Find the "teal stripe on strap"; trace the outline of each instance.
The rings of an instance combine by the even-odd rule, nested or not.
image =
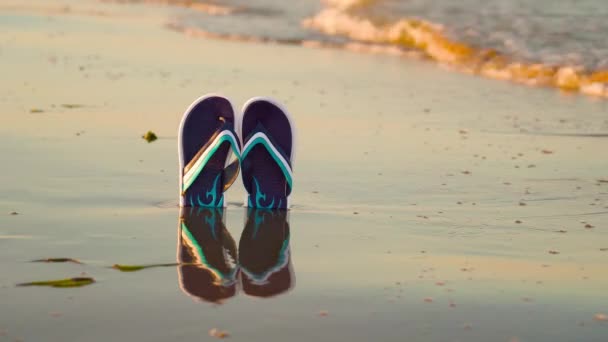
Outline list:
[[[252,141],[247,143],[247,147],[241,155],[241,160],[244,160],[249,153],[252,149],[254,147],[259,144],[262,144],[266,149],[281,169],[285,177],[290,188],[292,188],[292,179],[291,175],[289,171],[291,166],[285,164],[277,154],[276,149],[271,146],[266,137],[266,139],[262,136],[258,136]]]
[[[194,182],[197,178],[204,167],[211,158],[217,151],[221,145],[225,142],[229,142],[233,152],[240,161],[241,157],[239,151],[238,144],[232,134],[227,134],[220,137],[216,143],[209,147],[209,153],[207,153],[202,162],[197,167],[192,175],[183,181],[182,191],[186,191]]]

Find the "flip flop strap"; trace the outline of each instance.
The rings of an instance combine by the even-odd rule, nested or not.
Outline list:
[[[235,132],[229,125],[225,125],[214,133],[206,144],[201,148],[190,162],[185,166],[182,185],[182,192],[185,192],[194,182],[210,159],[211,159],[223,143],[229,143],[234,154],[240,159],[240,146]],[[227,166],[224,173],[228,181],[224,185],[224,192],[235,180],[239,170],[238,161]]]
[[[258,128],[257,131],[250,136],[244,146],[241,156],[241,161],[243,161],[249,154],[255,146],[260,145],[264,146],[267,151],[281,169],[284,175],[290,189],[292,189],[292,169],[289,160],[290,158],[286,156],[284,152],[275,144],[273,142],[269,135],[267,135],[263,129]]]

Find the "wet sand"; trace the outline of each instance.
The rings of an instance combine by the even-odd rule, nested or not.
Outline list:
[[[608,293],[608,157],[608,102],[549,90],[530,88],[443,71],[427,63],[390,56],[360,55],[345,51],[219,41],[191,37],[163,28],[171,8],[67,1],[45,4],[7,1],[0,8],[0,153],[3,157],[0,190],[0,341],[207,340],[211,328],[230,331],[230,339],[246,341],[371,341],[605,341],[608,337]],[[178,228],[176,131],[183,111],[200,94],[213,91],[229,95],[239,107],[250,96],[270,95],[284,102],[295,116],[299,134],[293,204],[289,218],[293,289],[270,299],[255,298],[240,291],[220,304],[196,300],[181,291],[177,267],[158,267],[125,274],[109,267],[113,265],[167,264],[175,262]],[[238,245],[247,214],[240,204],[245,192],[239,182],[227,193],[226,228]],[[18,283],[81,276],[95,277],[96,284],[70,289],[15,287]],[[85,264],[28,262],[49,257],[74,257]],[[160,139],[148,145],[140,136],[151,129]]]

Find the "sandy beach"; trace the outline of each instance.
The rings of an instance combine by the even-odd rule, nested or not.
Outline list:
[[[55,1],[5,0],[0,5],[0,153],[3,157],[0,190],[0,341],[173,341],[212,340],[209,329],[226,330],[234,341],[607,341],[608,334],[608,100],[524,86],[448,71],[422,60],[334,49],[216,40],[191,36],[165,28],[172,7],[68,0]],[[109,267],[115,264],[138,265],[175,263],[179,210],[178,205],[177,129],[183,112],[194,99],[208,91],[228,95],[239,108],[250,96],[269,95],[283,102],[295,117],[298,133],[293,204],[289,219],[294,282],[292,290],[269,299],[239,294],[215,304],[191,298],[180,289],[176,267],[161,267],[126,273]],[[227,193],[226,228],[238,244],[246,216],[244,189],[239,181]],[[94,277],[95,284],[79,288],[16,287],[19,283],[81,276]],[[78,259],[81,263],[34,263],[30,260],[61,257]],[[140,136],[151,129],[159,140],[148,144]]]

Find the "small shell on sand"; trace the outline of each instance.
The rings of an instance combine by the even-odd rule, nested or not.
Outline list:
[[[601,313],[599,313],[595,315],[594,318],[596,321],[607,322],[608,322],[608,315]]]
[[[216,328],[213,328],[209,330],[209,336],[214,337],[220,339],[228,338],[230,335],[227,331],[223,331]]]

